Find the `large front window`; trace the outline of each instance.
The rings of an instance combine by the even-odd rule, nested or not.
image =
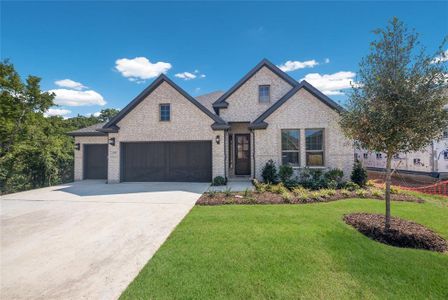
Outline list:
[[[299,148],[300,142],[300,131],[297,129],[287,129],[281,131],[282,153],[282,164],[287,165],[295,166],[299,166],[300,162]]]
[[[324,166],[324,134],[323,129],[305,129],[306,145],[306,166]]]

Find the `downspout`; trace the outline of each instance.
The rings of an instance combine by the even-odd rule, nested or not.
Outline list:
[[[253,130],[251,130],[253,143],[252,149],[253,147],[253,179],[256,179],[256,173],[255,156],[255,131]]]
[[[227,151],[226,142],[227,130],[225,130],[223,131],[224,135],[224,177],[226,180],[227,182],[227,162],[226,164],[227,158]]]

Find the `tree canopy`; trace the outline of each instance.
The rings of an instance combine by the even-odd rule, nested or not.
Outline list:
[[[67,132],[105,121],[114,116],[119,111],[114,109],[103,109],[98,116],[78,116],[73,118],[65,119],[59,116],[45,117],[44,113],[54,104],[54,95],[40,89],[40,78],[33,76],[28,76],[24,82],[10,62],[6,60],[0,63],[0,180],[0,193],[7,193],[67,182],[73,180],[73,139],[65,133]]]

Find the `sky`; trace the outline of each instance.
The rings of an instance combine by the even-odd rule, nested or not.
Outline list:
[[[1,20],[0,57],[11,61],[23,78],[34,75],[42,78],[41,88],[56,93],[55,104],[47,114],[67,117],[94,114],[105,108],[122,108],[163,72],[192,95],[196,96],[217,90],[226,91],[262,59],[266,58],[299,81],[305,79],[343,106],[347,99],[347,89],[355,80],[359,62],[369,51],[369,44],[374,38],[373,29],[384,26],[395,15],[420,34],[420,40],[430,53],[435,52],[448,32],[448,2],[335,2],[128,2],[70,2],[66,1],[39,2],[1,1],[0,6]]]

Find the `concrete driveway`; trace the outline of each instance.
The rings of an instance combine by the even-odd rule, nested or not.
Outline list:
[[[1,235],[0,264],[1,273],[0,299],[114,299],[118,297],[193,206],[196,201],[209,185],[205,183],[136,183],[106,184],[102,181],[84,181],[3,196],[0,202]]]

